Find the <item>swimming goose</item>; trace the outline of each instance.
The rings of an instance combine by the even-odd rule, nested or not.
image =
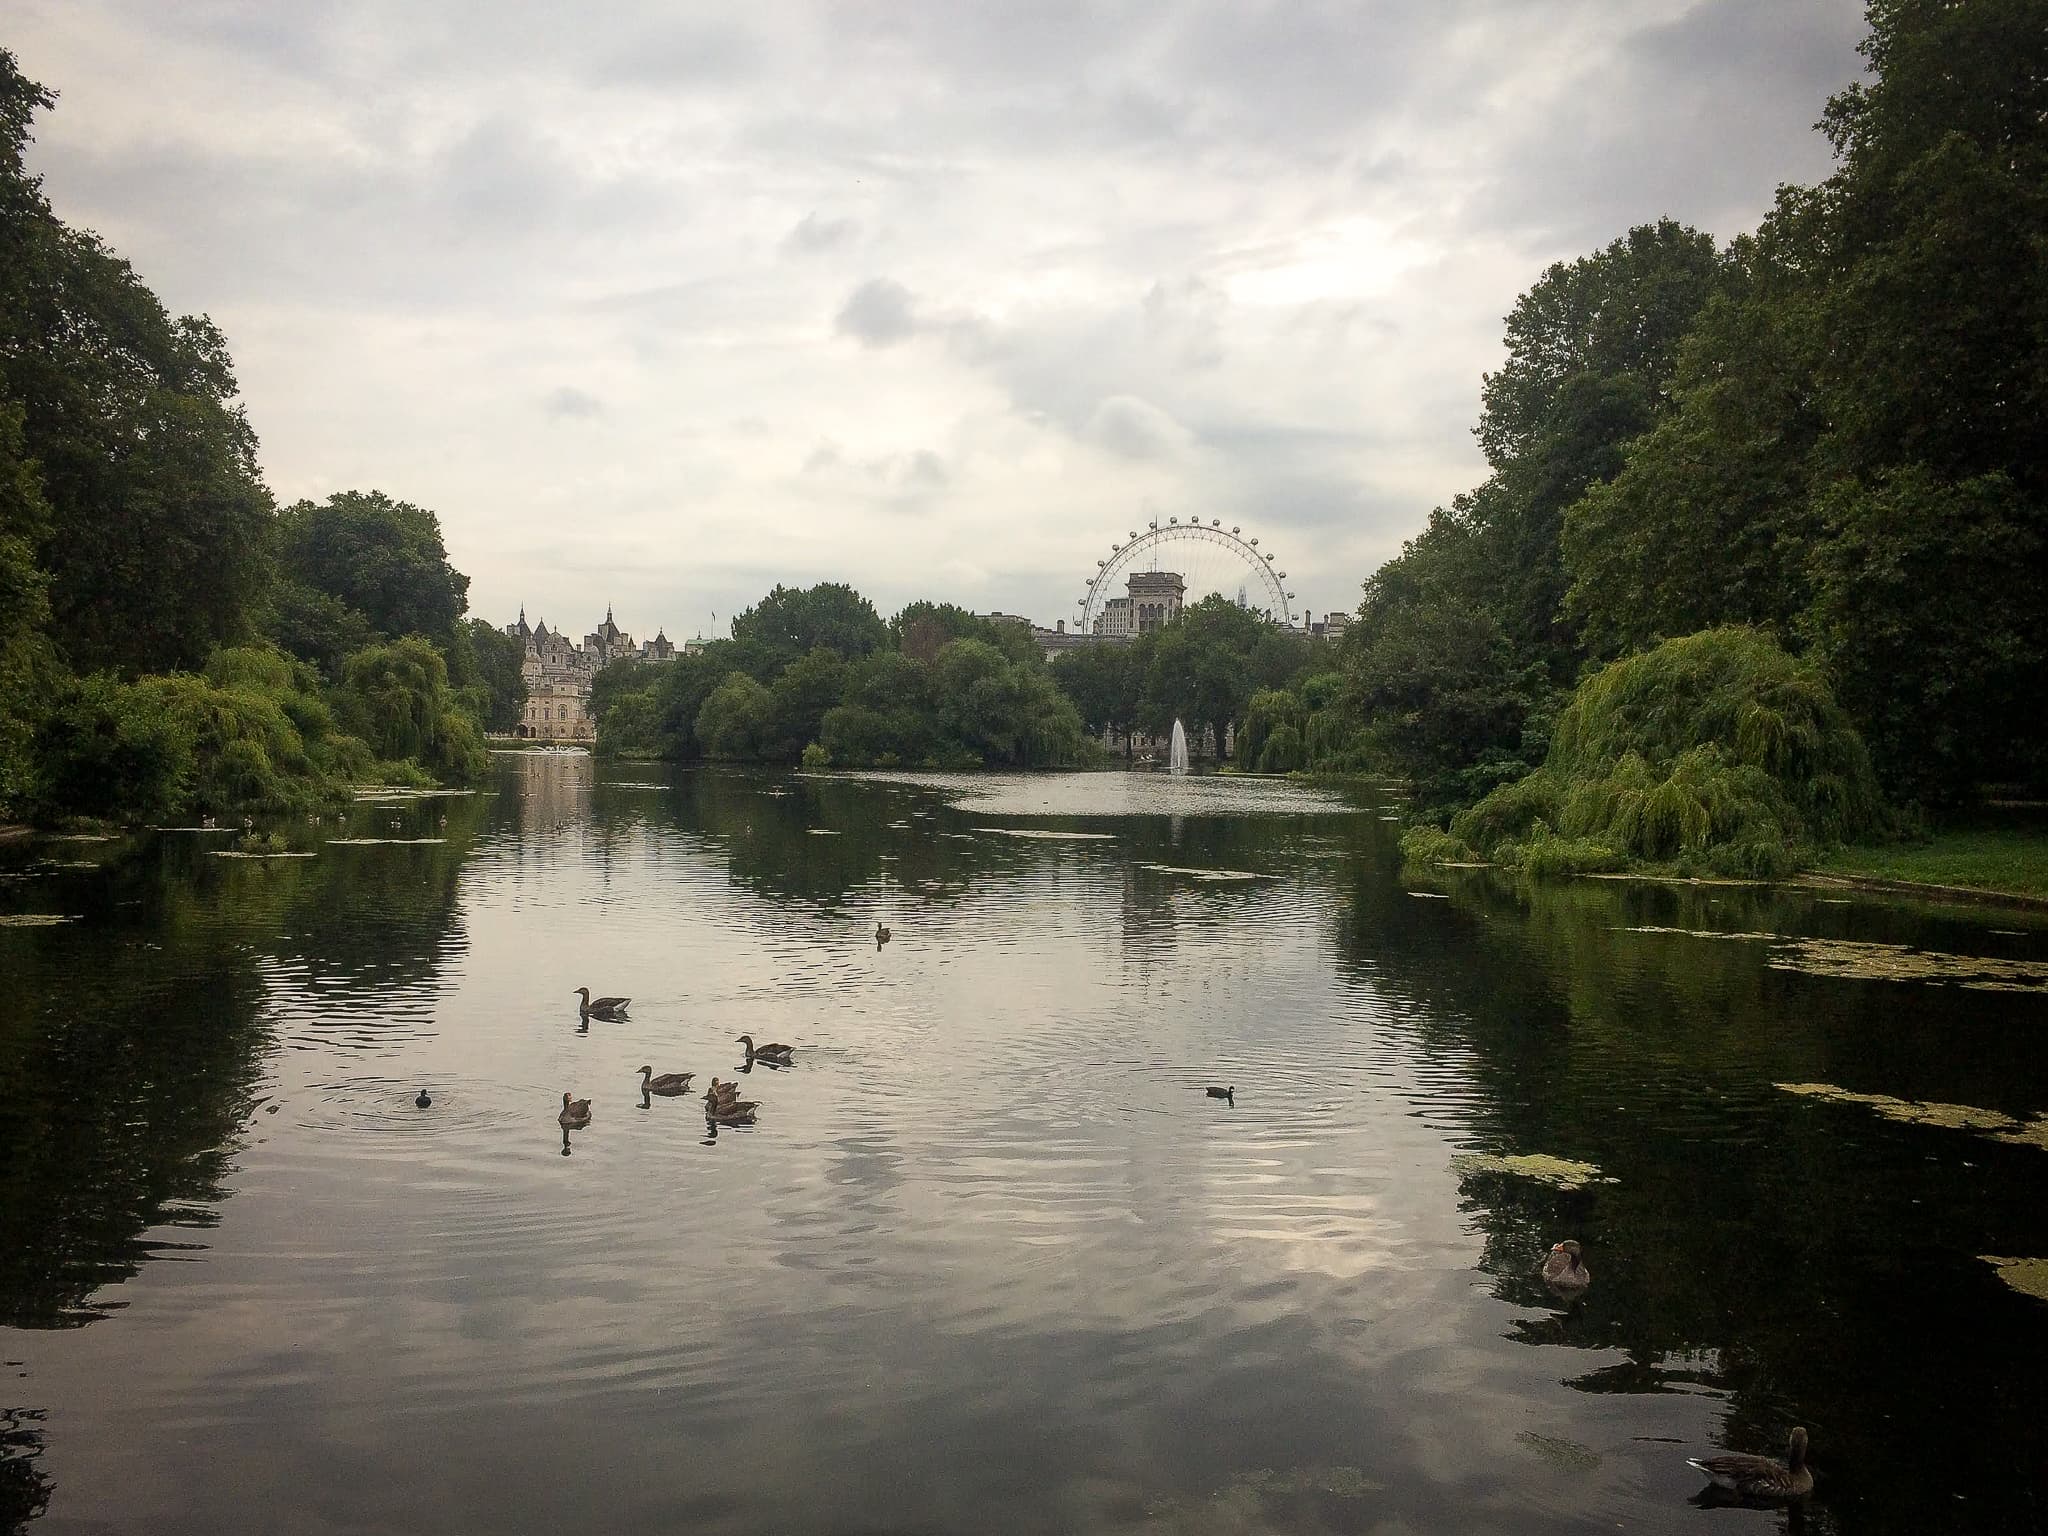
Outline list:
[[[694,1073],[666,1073],[656,1076],[652,1074],[651,1065],[643,1065],[640,1071],[643,1076],[643,1090],[657,1095],[674,1096],[686,1092]]]
[[[566,1130],[586,1127],[591,1122],[591,1101],[587,1099],[574,1100],[568,1091],[562,1095],[562,1108],[558,1116],[559,1123]]]
[[[418,1108],[425,1109],[430,1107],[432,1101],[427,1091],[422,1087],[414,1101]]]
[[[878,922],[875,929],[875,937],[878,950],[892,939],[892,929]]]
[[[1687,1463],[1706,1475],[1717,1486],[1747,1499],[1782,1502],[1803,1499],[1812,1492],[1814,1481],[1812,1470],[1807,1464],[1808,1436],[1804,1427],[1796,1427],[1790,1432],[1787,1461],[1753,1454],[1735,1453],[1701,1459],[1689,1458]]]
[[[1211,1085],[1206,1090],[1207,1096],[1213,1099],[1227,1100],[1234,1108],[1234,1085],[1223,1087]]]
[[[1575,1240],[1567,1240],[1552,1245],[1541,1267],[1542,1278],[1552,1290],[1564,1293],[1581,1292],[1590,1285],[1590,1270],[1582,1261],[1582,1246]]]
[[[750,1034],[742,1034],[735,1039],[746,1046],[749,1061],[760,1060],[772,1063],[788,1063],[793,1055],[793,1046],[780,1043],[770,1043],[756,1047]]]
[[[591,999],[588,987],[580,987],[574,990],[581,999],[580,1009],[583,1015],[610,1018],[624,1016],[631,999],[623,997],[606,997]]]

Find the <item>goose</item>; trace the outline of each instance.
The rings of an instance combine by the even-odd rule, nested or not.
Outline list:
[[[735,1039],[746,1046],[749,1062],[757,1059],[773,1063],[788,1063],[793,1055],[793,1046],[780,1043],[770,1043],[756,1047],[750,1034],[742,1034]]]
[[[420,1109],[428,1109],[431,1105],[432,1101],[426,1089],[422,1087],[414,1101],[416,1106]]]
[[[1755,1454],[1735,1453],[1701,1459],[1688,1458],[1688,1464],[1705,1474],[1717,1487],[1728,1490],[1746,1499],[1782,1502],[1803,1499],[1812,1492],[1815,1478],[1807,1462],[1808,1438],[1805,1428],[1796,1426],[1789,1435],[1787,1462]]]
[[[654,1076],[650,1065],[643,1065],[640,1071],[643,1076],[643,1091],[665,1096],[675,1096],[686,1092],[694,1073],[666,1073]]]
[[[1211,1085],[1205,1090],[1209,1098],[1229,1101],[1234,1108],[1234,1085],[1223,1087]]]
[[[1542,1278],[1553,1291],[1569,1293],[1582,1291],[1589,1286],[1591,1277],[1589,1268],[1582,1262],[1582,1250],[1578,1241],[1569,1239],[1552,1245],[1541,1267]]]
[[[575,1100],[568,1091],[562,1095],[562,1108],[557,1118],[564,1130],[583,1128],[591,1122],[591,1103],[589,1099]]]
[[[614,1018],[624,1016],[631,999],[623,997],[606,997],[591,999],[588,987],[580,987],[574,990],[581,999],[580,1010],[585,1017]]]
[[[892,929],[878,922],[875,929],[875,937],[878,950],[892,939]]]

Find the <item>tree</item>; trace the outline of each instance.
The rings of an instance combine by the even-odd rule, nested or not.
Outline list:
[[[847,664],[835,653],[820,646],[784,668],[771,687],[772,717],[762,755],[774,761],[796,762],[807,745],[819,741],[822,722],[827,712],[839,703],[846,684]]]
[[[990,644],[1014,661],[1029,661],[1038,650],[1026,625],[991,620],[949,603],[935,603],[921,600],[909,604],[890,621],[889,628],[900,652],[922,662],[930,662],[944,645],[954,639],[971,638]]]
[[[520,641],[482,620],[472,618],[463,625],[475,657],[481,697],[479,713],[486,731],[507,734],[519,728],[529,692],[523,675],[524,647]]]
[[[221,334],[203,317],[173,320],[125,262],[89,233],[68,229],[55,217],[22,163],[33,113],[53,104],[49,93],[20,75],[12,55],[0,50],[0,399],[18,405],[21,453],[36,464],[49,516],[36,556],[48,579],[52,637],[67,662],[79,669],[197,666],[214,646],[246,634],[267,577],[266,544],[273,508],[256,468],[254,435],[235,400],[236,383]]]
[[[461,708],[449,687],[445,660],[427,639],[414,635],[364,649],[346,660],[337,694],[337,712],[345,729],[364,740],[383,759],[414,759],[447,782],[466,783],[481,777],[488,763],[487,751],[475,720]]]
[[[1874,484],[1842,483],[1820,498],[1827,534],[1814,550],[1814,602],[1802,624],[1896,795],[1937,805],[1966,798],[1982,780],[2038,780],[2046,769],[2038,692],[2048,657],[2048,609],[2037,586],[2013,580],[2015,572],[2041,569],[2048,533],[2037,510],[2003,474],[1946,484],[1929,469],[1915,467],[1882,476]]]
[[[1402,604],[1375,626],[1371,638],[1352,655],[1348,688],[1384,766],[1413,781],[1420,798],[1434,802],[1469,800],[1495,783],[1527,773],[1537,755],[1523,745],[1524,730],[1544,686],[1540,667],[1518,667],[1508,637],[1490,613],[1448,601]]]
[[[737,616],[732,623],[733,639],[758,646],[776,669],[820,647],[849,660],[885,647],[890,633],[868,600],[843,583],[821,583],[805,590],[778,586],[760,602]]]
[[[1204,726],[1213,732],[1217,754],[1222,755],[1233,722],[1242,716],[1253,689],[1250,659],[1267,628],[1266,620],[1214,593],[1183,609],[1178,617],[1158,631],[1146,673],[1140,721],[1156,734],[1168,729],[1175,717],[1190,725],[1197,737]]]
[[[1057,654],[1050,666],[1056,684],[1073,703],[1086,728],[1094,735],[1131,732],[1140,708],[1143,676],[1136,647],[1101,642],[1086,644]]]
[[[55,666],[45,632],[48,615],[47,578],[34,556],[50,520],[33,467],[23,457],[19,408],[0,400],[0,820],[14,815],[25,803],[33,785],[31,746]]]
[[[337,493],[318,503],[305,499],[285,509],[278,519],[278,560],[284,576],[362,615],[376,636],[388,639],[416,633],[448,646],[467,603],[468,577],[450,566],[435,513],[376,491]]]
[[[770,690],[744,672],[733,671],[705,699],[696,721],[695,733],[704,755],[714,759],[744,761],[758,759],[773,730],[774,706]]]

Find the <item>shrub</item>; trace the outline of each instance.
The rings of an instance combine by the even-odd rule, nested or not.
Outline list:
[[[1454,835],[1432,825],[1422,825],[1410,829],[1401,837],[1400,848],[1405,858],[1421,863],[1462,863],[1475,861],[1477,856],[1467,844]]]
[[[823,746],[813,741],[804,748],[801,759],[802,767],[809,771],[823,771],[831,766],[831,755]]]
[[[1731,627],[1688,636],[1611,665],[1582,683],[1558,719],[1543,769],[1495,790],[1452,822],[1453,833],[1499,860],[1541,872],[1566,872],[1589,861],[1636,858],[1721,874],[1773,878],[1809,860],[1817,846],[1876,831],[1886,818],[1863,744],[1817,670],[1790,657],[1761,632]]]

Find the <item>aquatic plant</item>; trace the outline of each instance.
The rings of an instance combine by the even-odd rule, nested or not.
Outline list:
[[[2048,1301],[2048,1258],[2021,1258],[1980,1255],[1980,1260],[1992,1266],[2002,1281],[2021,1294]]]
[[[1566,1159],[1548,1154],[1497,1154],[1465,1153],[1452,1158],[1452,1170],[1462,1178],[1491,1174],[1521,1177],[1548,1184],[1560,1190],[1577,1190],[1595,1183],[1615,1182],[1603,1176],[1596,1164]]]

